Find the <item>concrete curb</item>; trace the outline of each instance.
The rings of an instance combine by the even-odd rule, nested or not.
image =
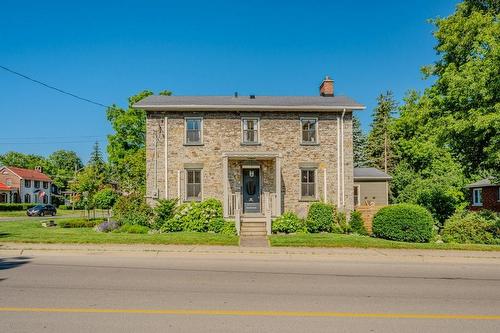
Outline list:
[[[190,255],[255,257],[255,256],[279,259],[291,258],[309,260],[343,260],[357,262],[402,262],[415,263],[422,262],[451,263],[500,264],[500,252],[475,251],[437,250],[399,249],[353,248],[336,248],[268,247],[209,246],[195,245],[174,245],[118,244],[50,244],[28,243],[0,243],[0,255],[80,255],[133,256],[179,256]]]

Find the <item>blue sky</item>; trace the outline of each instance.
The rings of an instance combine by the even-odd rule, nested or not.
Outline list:
[[[60,1],[20,1],[3,0],[0,24],[0,64],[73,93],[107,104],[126,105],[127,97],[147,88],[155,92],[165,89],[172,90],[177,95],[231,95],[235,90],[241,94],[272,95],[316,95],[322,78],[327,74],[335,80],[336,94],[347,95],[366,105],[368,110],[359,113],[364,129],[368,130],[376,96],[387,89],[393,90],[399,102],[408,89],[422,90],[431,83],[422,79],[419,68],[435,60],[433,28],[426,19],[452,14],[458,1],[432,0],[384,1],[164,1],[88,1],[82,2]],[[105,151],[106,137],[111,131],[104,109],[55,92],[0,70],[0,154],[10,150],[47,155],[58,149],[75,150],[86,162],[95,139],[99,141]]]

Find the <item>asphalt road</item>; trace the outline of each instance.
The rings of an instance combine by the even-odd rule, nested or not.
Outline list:
[[[443,263],[370,261],[353,256],[352,260],[339,259],[334,257],[281,255],[236,254],[171,253],[157,256],[130,254],[44,254],[25,257],[2,257],[0,264],[0,332],[275,332],[500,332],[500,262],[486,263],[472,263],[458,259]]]

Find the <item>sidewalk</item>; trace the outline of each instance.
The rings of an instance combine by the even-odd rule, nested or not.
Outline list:
[[[500,265],[500,251],[471,251],[437,250],[393,249],[336,248],[277,247],[253,247],[185,245],[159,245],[137,244],[129,245],[123,244],[60,244],[0,243],[0,256],[59,255],[95,255],[118,256],[177,256],[186,255],[235,256],[281,258],[291,258],[307,260],[342,260],[360,262],[387,262],[432,263],[462,263],[491,264]]]

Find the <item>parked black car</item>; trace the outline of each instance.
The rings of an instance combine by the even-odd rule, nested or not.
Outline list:
[[[57,212],[56,208],[52,205],[37,205],[27,210],[27,215],[30,216],[39,216],[50,215],[54,216]]]

